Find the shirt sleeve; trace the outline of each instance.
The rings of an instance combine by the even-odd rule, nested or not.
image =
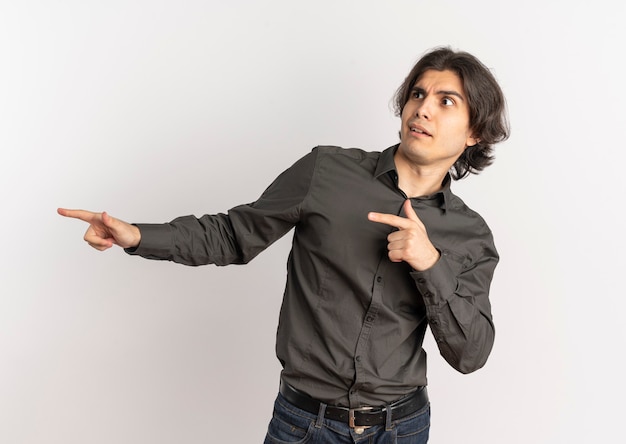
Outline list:
[[[227,214],[204,215],[198,218],[194,216],[183,216],[164,224],[135,224],[141,231],[141,240],[138,247],[124,250],[129,254],[157,260],[167,260],[193,266],[209,264],[222,265],[247,263],[285,234],[298,223],[302,202],[306,198],[313,175],[318,150],[314,149],[275,179],[256,202],[231,208]]]
[[[489,239],[480,243],[482,250],[475,260],[459,257],[453,252],[446,250],[441,251],[441,259],[429,270],[412,272],[412,276],[424,300],[429,324],[441,354],[452,367],[462,373],[470,373],[484,366],[493,346],[495,334],[489,299],[489,289],[498,258],[498,256],[490,234]]]

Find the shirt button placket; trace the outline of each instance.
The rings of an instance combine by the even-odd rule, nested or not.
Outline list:
[[[359,338],[357,343],[356,352],[354,359],[355,371],[355,380],[349,394],[350,405],[359,405],[358,391],[365,376],[365,371],[363,363],[363,353],[367,353],[368,342],[374,320],[375,322],[379,302],[382,298],[383,277],[378,273],[374,279],[374,291],[370,305],[365,315],[364,321]]]

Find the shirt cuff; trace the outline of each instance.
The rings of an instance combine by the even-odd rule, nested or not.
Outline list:
[[[448,261],[447,254],[444,250],[440,258],[431,268],[423,271],[412,271],[411,275],[415,282],[418,289],[424,298],[425,302],[436,305],[449,300],[456,290],[457,278]]]
[[[131,255],[137,255],[145,257],[158,258],[165,259],[170,256],[173,243],[173,234],[170,224],[132,224],[139,228],[141,235],[140,244],[136,247],[123,249],[125,252]]]

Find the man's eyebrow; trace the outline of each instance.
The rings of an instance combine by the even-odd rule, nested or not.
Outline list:
[[[464,96],[460,93],[456,91],[452,90],[440,90],[435,92],[436,95],[449,95],[457,97],[463,101],[465,100]],[[425,92],[424,88],[417,86],[412,87],[412,92]]]
[[[458,93],[457,91],[451,90],[441,90],[436,92],[437,95],[450,95],[455,96],[464,101],[465,100],[462,94]]]

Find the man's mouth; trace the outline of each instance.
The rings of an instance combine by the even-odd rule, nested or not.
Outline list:
[[[428,136],[432,136],[429,132],[425,130],[422,126],[418,125],[410,125],[409,128],[412,133],[414,133]]]

